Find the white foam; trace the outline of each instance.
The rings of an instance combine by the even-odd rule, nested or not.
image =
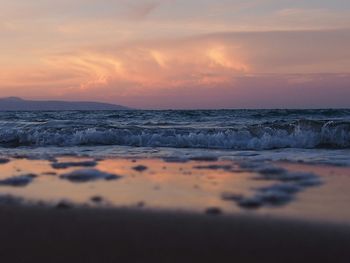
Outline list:
[[[350,148],[350,130],[349,125],[343,125],[339,124],[334,126],[325,124],[321,128],[317,128],[310,126],[297,125],[290,129],[286,127],[263,126],[242,128],[241,129],[225,128],[208,129],[200,128],[196,129],[186,128],[166,128],[162,129],[158,128],[114,128],[110,127],[90,128],[79,128],[66,126],[60,127],[52,127],[48,126],[40,127],[33,126],[25,127],[0,127],[0,144],[20,146],[64,146],[87,145],[118,145],[144,147],[163,147],[186,148],[223,149],[248,150],[256,150],[290,148],[299,148],[310,149],[319,147],[332,148]]]

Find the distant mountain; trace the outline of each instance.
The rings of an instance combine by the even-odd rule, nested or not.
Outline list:
[[[95,102],[88,102],[66,101],[58,101],[52,100],[46,101],[26,100],[16,97],[9,97],[5,98],[0,98],[0,111],[48,111],[52,110],[56,111],[63,110],[125,110],[129,108],[123,106],[105,103]]]

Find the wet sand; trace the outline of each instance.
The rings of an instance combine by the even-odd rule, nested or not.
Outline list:
[[[66,209],[31,207],[17,207],[1,206],[0,211],[1,234],[0,239],[0,254],[1,262],[349,262],[350,254],[350,227],[345,225],[336,225],[294,220],[278,219],[270,217],[248,216],[204,215],[185,213],[142,211],[138,211],[130,209],[86,209],[82,208]]]
[[[177,262],[324,262],[350,262],[350,215],[347,208],[350,200],[347,188],[350,184],[348,176],[349,168],[277,162],[240,162],[212,160],[189,160],[185,162],[177,160],[143,159],[114,159],[94,160],[83,158],[64,157],[53,160],[9,159],[1,165],[0,186],[1,194],[0,203],[0,262]]]
[[[152,209],[178,210],[202,213],[208,209],[220,210],[225,213],[239,213],[245,209],[272,213],[277,210],[279,215],[282,208],[297,203],[302,205],[294,211],[287,209],[288,216],[302,217],[316,214],[313,207],[318,204],[324,204],[323,183],[324,179],[312,170],[306,172],[306,167],[298,170],[299,166],[286,169],[282,167],[283,163],[271,162],[243,162],[212,160],[206,159],[181,161],[177,160],[108,158],[101,160],[96,160],[84,158],[65,157],[48,160],[12,159],[0,166],[0,202],[7,201],[6,195],[22,198],[26,202],[44,202],[54,205],[63,200],[74,205],[129,207],[141,206]],[[315,188],[317,200],[313,199],[310,207],[303,207],[311,200],[307,195],[299,202],[299,197],[312,192]],[[347,206],[346,201],[348,196],[345,191],[345,196],[338,196],[340,206],[337,210]],[[317,209],[328,214],[335,200],[326,206],[325,210]],[[317,214],[316,219],[325,217]],[[336,191],[332,188],[329,195]],[[349,181],[344,184],[350,185]],[[350,219],[350,215],[345,218]],[[344,218],[343,214],[340,219]]]

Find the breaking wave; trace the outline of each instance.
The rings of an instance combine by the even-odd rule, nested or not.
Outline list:
[[[0,127],[0,145],[4,147],[35,146],[76,146],[113,145],[143,147],[201,148],[212,149],[257,150],[292,148],[302,148],[306,149],[321,148],[330,148],[339,149],[350,148],[350,122],[342,120],[327,121],[319,120],[275,121],[227,127],[196,127],[180,126],[152,127],[132,125],[117,126],[106,123],[101,125],[81,120],[80,122],[48,121],[39,123],[23,122],[1,122]]]

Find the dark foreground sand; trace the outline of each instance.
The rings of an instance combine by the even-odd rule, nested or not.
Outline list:
[[[31,207],[11,207],[1,206],[0,211],[0,262],[146,262],[295,262],[350,262],[350,226],[345,226],[266,218],[243,216],[206,215],[179,213],[175,213],[136,211],[125,209],[88,209],[80,208],[66,209]]]

